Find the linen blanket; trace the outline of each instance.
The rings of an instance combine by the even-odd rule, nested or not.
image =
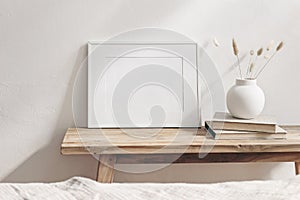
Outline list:
[[[285,180],[257,181],[231,182],[208,184],[164,183],[124,183],[102,184],[87,178],[75,177],[65,181],[56,183],[34,183],[20,184],[0,183],[0,199],[11,200],[35,200],[39,199],[46,200],[78,200],[89,199],[96,200],[100,199],[107,200],[129,200],[140,199],[145,200],[152,199],[177,200],[175,199],[210,200],[248,200],[252,199],[259,200],[300,200],[300,176],[294,177],[296,178]]]

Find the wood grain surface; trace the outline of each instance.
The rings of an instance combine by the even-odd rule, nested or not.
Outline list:
[[[107,183],[111,183],[113,182],[114,174],[114,167],[116,160],[116,156],[114,155],[100,155],[98,167],[97,176],[97,180],[98,182]]]
[[[182,129],[173,128],[153,129],[105,129],[69,128],[66,133],[61,146],[61,153],[65,155],[90,154],[165,154],[163,153],[174,154],[207,152],[216,153],[244,153],[293,152],[300,152],[300,126],[281,126],[288,131],[287,135],[287,139],[265,140],[215,140],[210,138],[206,135],[206,131],[202,128],[198,130],[190,128]]]

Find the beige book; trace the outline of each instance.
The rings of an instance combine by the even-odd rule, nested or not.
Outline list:
[[[209,121],[210,127],[213,129],[234,130],[255,131],[265,132],[274,133],[276,132],[276,121],[274,116],[272,116],[262,115],[254,119],[240,119],[232,117],[230,114],[222,112],[216,112],[214,116],[213,120]]]
[[[276,134],[267,133],[263,132],[257,132],[241,131],[223,130],[214,130],[215,134],[216,134],[215,139],[224,140],[259,140],[286,139],[286,134],[287,132],[283,129],[281,127],[277,126],[277,130]]]

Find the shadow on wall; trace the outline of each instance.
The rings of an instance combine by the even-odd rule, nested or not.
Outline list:
[[[60,145],[65,132],[68,127],[74,126],[72,114],[72,98],[73,84],[78,70],[87,55],[87,46],[85,45],[79,49],[79,50],[75,64],[62,107],[60,113],[55,130],[52,135],[53,135],[52,139],[47,146],[41,149],[24,162],[3,180],[3,182],[21,182],[52,181],[57,181],[64,180],[73,176],[83,176],[95,179],[96,175],[97,161],[91,156],[64,156],[60,154]]]

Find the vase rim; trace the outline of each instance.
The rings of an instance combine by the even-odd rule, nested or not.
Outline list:
[[[237,77],[236,81],[236,85],[255,85],[256,83],[256,79],[238,79]]]

